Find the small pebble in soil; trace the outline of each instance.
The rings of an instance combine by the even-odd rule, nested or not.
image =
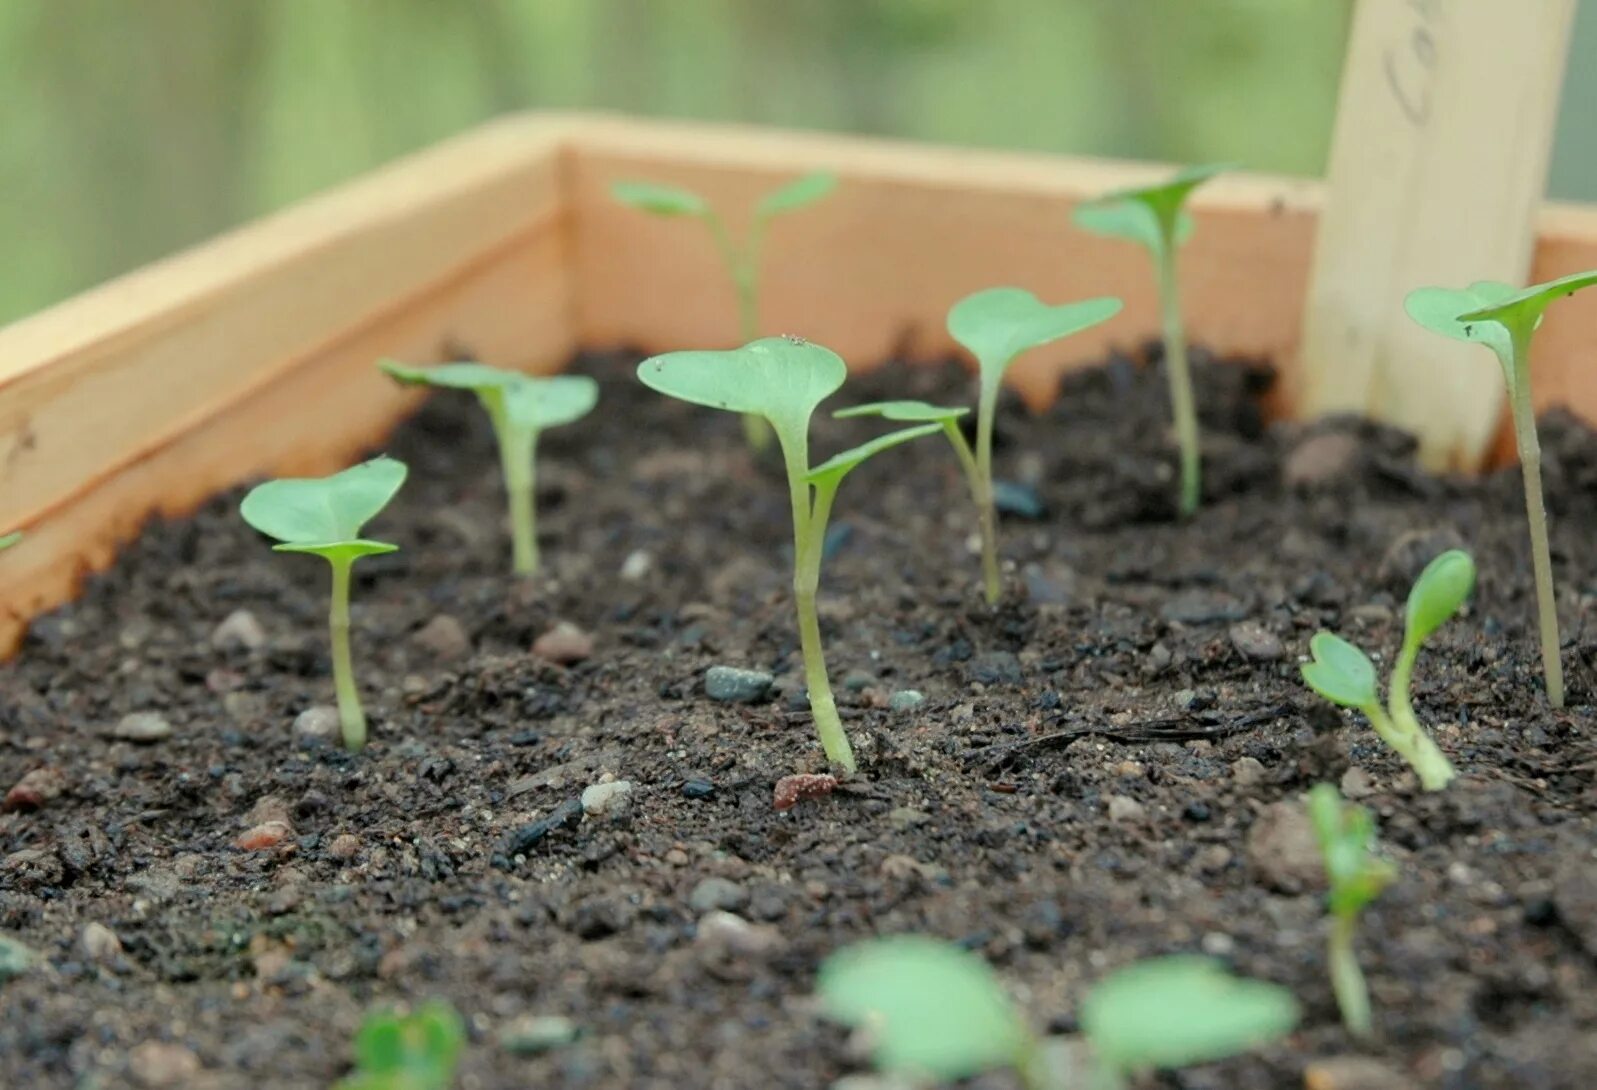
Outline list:
[[[705,676],[705,691],[707,696],[714,700],[735,703],[755,703],[767,698],[774,683],[774,677],[768,672],[721,665],[716,665],[709,668]]]
[[[1107,801],[1107,810],[1110,820],[1117,822],[1132,822],[1142,820],[1145,816],[1145,808],[1135,800],[1123,795],[1110,795]]]
[[[30,811],[38,809],[59,796],[65,789],[65,777],[58,768],[43,767],[29,771],[8,791],[0,805],[0,811],[9,812]]]
[[[1031,520],[1040,519],[1047,512],[1035,489],[1028,485],[1012,481],[994,480],[993,485],[993,499],[995,508],[1000,512]]]
[[[537,638],[532,647],[533,654],[548,661],[561,665],[570,665],[588,658],[593,653],[594,645],[592,636],[570,622],[562,621]]]
[[[328,853],[337,859],[347,861],[354,858],[359,852],[361,847],[360,839],[352,834],[344,833],[335,837],[328,846]]]
[[[842,680],[842,686],[845,691],[856,693],[863,691],[875,683],[876,679],[870,672],[857,669],[848,670]]]
[[[341,725],[338,710],[333,706],[317,705],[306,709],[298,714],[292,723],[292,738],[296,746],[307,749],[339,744],[341,736]]]
[[[589,785],[581,794],[581,805],[585,815],[596,817],[618,818],[624,816],[631,808],[634,786],[630,781],[619,780]]]
[[[1167,621],[1191,625],[1238,621],[1244,617],[1246,611],[1240,601],[1222,592],[1201,589],[1178,592],[1165,599],[1160,608],[1160,615]]]
[[[105,925],[97,921],[92,921],[84,926],[79,938],[79,947],[85,958],[90,962],[105,965],[109,965],[117,961],[123,953],[123,945],[115,932]]]
[[[238,836],[234,842],[234,846],[243,851],[258,851],[274,848],[292,836],[292,828],[284,822],[274,820],[255,825]]]
[[[695,885],[688,898],[689,907],[697,914],[702,915],[713,910],[739,911],[749,903],[749,895],[745,888],[738,883],[719,876],[711,876],[701,880]]]
[[[894,712],[905,712],[917,707],[925,701],[925,695],[921,691],[913,689],[904,689],[893,692],[888,699],[888,708]]]
[[[712,910],[698,922],[695,938],[695,945],[701,955],[711,958],[734,956],[757,958],[771,955],[782,949],[785,943],[780,931],[773,926],[754,924],[728,911]]]
[[[35,962],[36,956],[31,949],[16,939],[0,933],[0,983],[21,975],[27,972]]]
[[[1267,771],[1264,765],[1254,757],[1244,756],[1234,761],[1231,766],[1231,773],[1234,781],[1238,786],[1249,787],[1259,785],[1267,779]]]
[[[1362,444],[1356,436],[1344,431],[1325,431],[1308,435],[1299,440],[1283,461],[1281,470],[1283,482],[1290,488],[1309,490],[1334,483],[1343,478],[1356,466]]]
[[[1349,768],[1342,776],[1340,782],[1341,793],[1348,799],[1353,800],[1364,799],[1376,793],[1376,787],[1373,777],[1362,768],[1355,766]]]
[[[116,738],[138,744],[152,744],[169,738],[173,732],[171,724],[164,716],[154,712],[136,712],[123,716],[113,731]]]
[[[694,800],[708,799],[714,795],[716,790],[715,786],[712,781],[701,779],[689,779],[682,784],[681,792],[684,797]]]
[[[1420,1090],[1420,1084],[1378,1059],[1361,1056],[1337,1056],[1312,1061],[1304,1070],[1304,1090]]]
[[[930,815],[920,810],[908,807],[899,807],[890,811],[887,815],[888,821],[895,828],[901,830],[908,830],[925,824],[931,820]]]
[[[505,1024],[499,1031],[498,1040],[501,1049],[515,1055],[536,1055],[573,1043],[580,1034],[580,1027],[571,1019],[556,1015],[523,1015]]]
[[[1183,810],[1183,817],[1187,820],[1194,823],[1203,823],[1210,820],[1211,814],[1209,806],[1202,801],[1194,800],[1186,804]]]
[[[832,793],[838,782],[834,776],[827,774],[797,774],[784,777],[775,784],[773,795],[773,808],[778,811],[789,810],[802,801],[823,797]]]
[[[437,614],[411,636],[411,642],[420,650],[430,655],[437,661],[443,663],[454,663],[471,655],[472,647],[471,640],[462,623],[456,618],[447,614]]]
[[[268,635],[261,623],[253,613],[246,609],[240,609],[232,612],[215,627],[210,638],[212,645],[220,650],[255,650],[265,646],[268,641]]]
[[[1022,669],[1018,658],[1014,653],[1007,651],[992,651],[979,654],[972,659],[967,668],[968,679],[985,685],[1016,684],[1022,680]]]
[[[1229,637],[1234,648],[1245,658],[1261,662],[1276,661],[1285,657],[1285,648],[1282,640],[1258,621],[1246,620],[1233,625],[1229,631]]]
[[[645,550],[635,550],[626,557],[621,566],[619,574],[624,581],[636,583],[645,580],[652,572],[654,568],[654,559],[651,553]]]
[[[1263,882],[1278,892],[1294,895],[1323,884],[1324,878],[1319,846],[1305,807],[1300,799],[1275,801],[1260,812],[1248,832],[1246,846],[1249,861]]]
[[[136,1082],[150,1090],[187,1086],[199,1072],[201,1067],[198,1057],[189,1049],[179,1044],[161,1041],[146,1041],[134,1047],[129,1054],[129,1068]]]

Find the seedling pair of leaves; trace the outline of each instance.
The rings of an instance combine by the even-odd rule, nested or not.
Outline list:
[[[385,373],[404,384],[422,384],[474,393],[488,416],[496,437],[510,515],[514,573],[527,576],[536,572],[539,564],[536,524],[536,448],[539,435],[546,429],[576,421],[591,412],[598,400],[598,385],[591,377],[566,375],[541,378],[477,363],[453,363],[417,369],[390,360],[378,364]]]
[[[1327,631],[1318,632],[1309,643],[1313,661],[1301,667],[1304,681],[1317,693],[1336,704],[1363,711],[1377,734],[1415,770],[1425,791],[1442,790],[1455,776],[1453,766],[1418,720],[1411,706],[1410,691],[1413,670],[1421,645],[1464,604],[1475,584],[1476,566],[1468,553],[1451,549],[1430,562],[1416,581],[1407,600],[1404,638],[1389,680],[1389,695],[1386,708],[1381,704],[1375,667],[1364,651]]]
[[[1309,791],[1308,812],[1325,865],[1330,891],[1327,902],[1332,918],[1328,947],[1328,963],[1334,991],[1345,1027],[1360,1040],[1370,1038],[1373,1028],[1367,985],[1353,946],[1358,915],[1397,877],[1394,865],[1374,854],[1375,831],[1373,818],[1365,808],[1343,801],[1335,786],[1321,783]]]
[[[1183,205],[1194,190],[1214,176],[1232,168],[1228,165],[1204,165],[1187,168],[1162,184],[1118,191],[1077,207],[1073,217],[1077,225],[1093,233],[1135,242],[1148,250],[1153,260],[1160,303],[1165,359],[1180,460],[1179,512],[1185,517],[1197,511],[1202,495],[1200,436],[1179,295],[1177,252],[1193,231],[1193,222]]]
[[[334,679],[344,745],[351,751],[360,751],[366,742],[367,724],[353,672],[349,636],[349,592],[353,563],[363,557],[397,551],[398,545],[362,537],[360,530],[388,504],[406,479],[407,467],[395,459],[380,457],[326,477],[281,479],[266,482],[249,491],[240,505],[240,514],[249,525],[278,541],[275,551],[320,555],[330,564],[332,576],[329,621]]]
[[[367,1015],[354,1041],[356,1071],[338,1084],[336,1090],[448,1090],[454,1084],[456,1068],[465,1042],[465,1025],[458,1014],[448,1003],[432,1000],[408,1015],[395,1012],[380,1012]]]
[[[974,355],[978,364],[977,430],[974,451],[960,429],[959,419],[969,411],[964,407],[945,407],[904,400],[861,405],[837,412],[838,417],[878,416],[896,422],[930,422],[941,428],[951,443],[965,473],[980,522],[984,593],[989,604],[996,604],[1001,594],[997,539],[997,517],[992,475],[992,445],[996,404],[1005,374],[1021,353],[1095,326],[1120,312],[1121,300],[1107,297],[1054,306],[1043,304],[1031,293],[1016,287],[1001,287],[978,292],[959,301],[949,312],[947,323],[951,336]]]
[[[780,447],[788,479],[795,543],[794,586],[799,632],[811,710],[824,751],[829,759],[851,773],[857,765],[837,711],[823,655],[816,600],[827,526],[837,490],[848,474],[876,453],[940,430],[938,423],[924,424],[885,434],[812,467],[809,460],[809,425],[816,407],[843,385],[848,370],[842,359],[828,349],[796,338],[765,338],[735,350],[674,352],[644,360],[637,369],[640,380],[655,391],[690,403],[757,416],[769,424]]]
[[[997,1069],[1012,1068],[1029,1090],[1075,1090],[1079,1086],[1065,1060],[1064,1039],[1040,1040],[1017,1010],[993,970],[981,957],[954,945],[922,937],[903,936],[866,942],[836,953],[821,967],[817,989],[830,1016],[864,1030],[870,1036],[876,1067],[886,1072],[943,1080],[961,1079]],[[1081,1032],[1091,1050],[1090,1069],[1093,1090],[1121,1090],[1132,1075],[1144,1070],[1176,1068],[1225,1058],[1284,1036],[1296,1023],[1300,1012],[1290,994],[1276,985],[1229,976],[1215,960],[1195,956],[1173,956],[1137,963],[1110,976],[1093,989],[1080,1008]]]
[[[611,189],[613,197],[625,204],[660,217],[691,217],[705,223],[733,283],[738,305],[740,341],[751,342],[759,336],[760,267],[765,234],[772,220],[820,201],[836,189],[837,177],[829,172],[811,172],[765,195],[756,205],[748,234],[739,244],[733,237],[720,213],[703,197],[687,189],[639,181],[616,182]],[[772,435],[763,417],[751,413],[744,416],[745,435],[756,453],[768,447]]]
[[[1597,283],[1597,269],[1518,290],[1502,282],[1480,281],[1460,290],[1428,287],[1411,292],[1405,301],[1406,312],[1420,325],[1444,337],[1488,346],[1499,359],[1509,399],[1523,481],[1539,615],[1539,630],[1545,685],[1551,706],[1563,708],[1565,700],[1560,651],[1560,639],[1540,471],[1541,455],[1535,420],[1529,368],[1532,339],[1548,306],[1555,300]]]

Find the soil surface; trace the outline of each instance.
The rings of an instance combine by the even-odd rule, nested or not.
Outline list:
[[[997,473],[1018,487],[1002,529],[1010,596],[996,611],[980,602],[971,510],[952,451],[937,437],[879,456],[843,484],[821,592],[830,668],[862,771],[832,794],[778,813],[772,791],[781,776],[825,770],[805,708],[790,592],[790,528],[785,486],[748,456],[736,417],[665,400],[640,387],[619,355],[577,361],[605,386],[597,415],[544,437],[540,468],[545,575],[514,582],[490,432],[469,397],[438,395],[386,448],[413,468],[401,497],[367,531],[403,549],[358,565],[355,651],[374,741],[359,757],[323,743],[299,713],[330,702],[325,567],[316,558],[279,555],[237,518],[234,493],[189,520],[154,525],[76,603],[37,622],[18,661],[0,668],[0,791],[35,773],[0,821],[0,933],[32,948],[38,963],[0,987],[0,1086],[323,1088],[347,1071],[351,1035],[372,1005],[447,997],[468,1020],[460,1087],[817,1088],[865,1068],[858,1041],[820,1017],[811,993],[816,966],[831,950],[870,935],[924,931],[980,950],[1002,973],[1040,1031],[1069,1032],[1082,994],[1111,969],[1152,954],[1204,950],[1300,996],[1305,1019],[1289,1040],[1237,1061],[1148,1078],[1141,1086],[1238,1090],[1404,1086],[1588,1090],[1597,1085],[1596,614],[1587,559],[1597,535],[1597,440],[1565,419],[1543,428],[1571,708],[1554,715],[1542,699],[1520,479],[1512,468],[1475,482],[1427,476],[1403,436],[1355,421],[1302,429],[1262,424],[1264,369],[1199,361],[1208,501],[1195,519],[1177,522],[1163,374],[1144,352],[1071,377],[1050,415],[1002,409]],[[1433,638],[1417,670],[1417,706],[1462,775],[1445,794],[1425,795],[1359,716],[1329,710],[1301,686],[1297,666],[1313,631],[1328,626],[1390,661],[1409,581],[1432,555],[1455,543],[1472,549],[1482,572],[1472,607]],[[1401,877],[1364,916],[1360,942],[1380,1033],[1361,1047],[1340,1029],[1325,970],[1323,889],[1295,802],[1326,779],[1370,805]],[[954,366],[882,369],[855,379],[828,407],[885,396],[968,399],[969,376]],[[703,679],[715,664],[770,671],[772,695],[749,705],[711,701]],[[885,428],[879,421],[817,419],[815,460]],[[566,1016],[582,1031],[574,1043],[537,1053],[535,1016]],[[1387,1081],[1358,1082],[1327,1059],[1363,1055]],[[582,815],[583,789],[614,779],[609,813]],[[925,694],[918,707],[888,707],[901,689]]]

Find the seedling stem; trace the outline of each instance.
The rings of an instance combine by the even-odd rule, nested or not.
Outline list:
[[[539,568],[539,555],[536,530],[535,477],[534,450],[536,433],[506,426],[503,411],[491,414],[501,460],[502,474],[506,490],[512,537],[513,572],[517,575],[532,575]]]
[[[1528,374],[1530,343],[1535,324],[1533,319],[1530,323],[1515,323],[1508,326],[1516,371],[1520,372],[1520,380],[1510,384],[1510,401],[1518,455],[1521,466],[1538,609],[1540,648],[1549,703],[1553,708],[1562,708],[1566,702],[1560,650],[1561,644],[1541,476],[1541,453]]]
[[[344,745],[351,752],[359,752],[365,745],[367,733],[366,720],[354,678],[350,639],[350,620],[349,601],[353,557],[328,555],[332,575],[329,617],[330,638],[335,690]]]
[[[1355,1038],[1368,1039],[1372,1034],[1372,1015],[1366,980],[1358,960],[1354,944],[1357,926],[1357,914],[1336,913],[1332,918],[1327,949],[1328,965],[1334,994],[1346,1028]]]
[[[1180,303],[1176,246],[1169,246],[1160,250],[1157,257],[1165,357],[1180,464],[1180,487],[1179,510],[1183,517],[1195,514],[1201,499],[1201,454],[1198,424]],[[1166,229],[1173,238],[1176,229],[1173,223]]]

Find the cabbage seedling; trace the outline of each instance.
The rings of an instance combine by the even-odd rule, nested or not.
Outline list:
[[[278,541],[275,551],[317,554],[329,562],[332,574],[329,618],[333,671],[343,739],[347,750],[360,751],[366,742],[366,720],[353,674],[349,636],[349,594],[352,564],[361,557],[394,552],[399,546],[361,537],[361,528],[387,505],[406,479],[407,467],[395,459],[379,457],[326,477],[272,480],[256,486],[242,499],[240,514],[249,525]]]
[[[877,452],[939,430],[934,423],[888,433],[810,468],[808,446],[809,423],[817,405],[843,385],[847,371],[843,360],[828,349],[796,338],[765,338],[735,350],[675,352],[643,360],[637,371],[641,382],[660,393],[695,404],[758,416],[772,427],[787,469],[795,543],[794,589],[801,646],[811,709],[826,757],[851,773],[857,765],[837,712],[824,661],[816,602],[827,524],[838,487],[847,474]]]
[[[973,466],[966,469],[978,510],[982,544],[984,589],[988,604],[996,604],[1001,594],[997,545],[997,516],[992,483],[992,445],[996,405],[1004,374],[1021,353],[1092,327],[1116,315],[1123,306],[1119,298],[1103,297],[1055,306],[1045,305],[1029,292],[1016,287],[999,287],[978,292],[956,302],[946,318],[950,335],[975,356],[978,364],[977,432]],[[945,432],[953,425],[943,424]]]
[[[1333,988],[1345,1027],[1356,1037],[1364,1040],[1372,1034],[1372,1020],[1367,986],[1353,946],[1358,916],[1397,876],[1392,863],[1371,853],[1375,832],[1373,818],[1365,808],[1343,801],[1335,786],[1321,783],[1309,792],[1308,811],[1323,858],[1330,887],[1328,905],[1332,918],[1328,947],[1328,961]]]
[[[465,1026],[459,1014],[445,1001],[430,1001],[408,1016],[397,1012],[375,1012],[366,1016],[354,1040],[355,1072],[339,1082],[334,1090],[446,1090],[454,1084],[457,1065],[465,1042]]]
[[[1551,706],[1562,709],[1565,700],[1560,651],[1560,638],[1541,479],[1541,451],[1536,427],[1530,377],[1531,340],[1546,308],[1556,299],[1597,283],[1597,270],[1566,277],[1519,291],[1501,282],[1479,281],[1462,290],[1428,287],[1415,290],[1405,300],[1405,310],[1418,324],[1445,337],[1484,345],[1493,351],[1501,366],[1509,399],[1523,481],[1539,616],[1539,631],[1545,686]]]
[[[1418,720],[1411,707],[1410,690],[1413,669],[1420,647],[1429,636],[1458,611],[1474,587],[1476,567],[1468,552],[1449,550],[1430,562],[1413,585],[1407,602],[1404,639],[1390,677],[1387,708],[1381,706],[1375,669],[1367,655],[1357,647],[1325,630],[1316,634],[1309,643],[1313,661],[1302,666],[1302,676],[1310,688],[1333,703],[1363,711],[1378,735],[1414,769],[1426,791],[1442,790],[1455,776],[1454,768]]]
[[[382,361],[380,369],[402,383],[468,390],[475,394],[489,418],[496,437],[509,508],[512,537],[513,570],[519,575],[530,575],[537,571],[539,559],[536,531],[536,445],[540,433],[548,428],[570,423],[588,414],[598,402],[598,383],[586,376],[563,375],[536,377],[477,363],[453,363],[427,368],[413,368],[391,361]]]
[[[685,189],[645,182],[625,181],[612,184],[611,194],[620,202],[661,217],[695,217],[706,225],[734,286],[738,307],[740,340],[748,343],[759,337],[759,306],[760,266],[765,235],[771,221],[781,215],[799,210],[826,198],[837,186],[837,175],[825,171],[809,173],[765,195],[755,207],[752,223],[744,240],[736,242],[721,215],[702,196]],[[760,452],[770,445],[770,431],[764,419],[756,414],[744,414],[745,435],[753,449]]]
[[[1192,190],[1230,167],[1222,164],[1188,167],[1163,184],[1119,191],[1075,208],[1074,223],[1093,233],[1133,241],[1148,249],[1153,259],[1160,302],[1164,344],[1172,410],[1180,456],[1180,512],[1184,517],[1196,511],[1201,498],[1201,471],[1198,421],[1190,374],[1184,326],[1181,313],[1176,253],[1193,231],[1193,222],[1183,206]]]
[[[1043,1041],[1032,1031],[985,960],[954,945],[923,937],[901,936],[865,942],[838,952],[822,965],[816,986],[830,1016],[871,1033],[876,1066],[885,1071],[950,1081],[1001,1068],[1014,1068],[1029,1090],[1053,1090],[1067,1084],[1055,1056],[1060,1041]],[[1115,973],[1095,987],[1081,1007],[1081,1028],[1092,1052],[1093,1079],[1096,1090],[1121,1090],[1135,1072],[1220,1060],[1282,1036],[1297,1023],[1298,1005],[1284,989],[1267,983],[1231,977],[1218,963],[1204,957],[1172,956],[1138,963]]]

